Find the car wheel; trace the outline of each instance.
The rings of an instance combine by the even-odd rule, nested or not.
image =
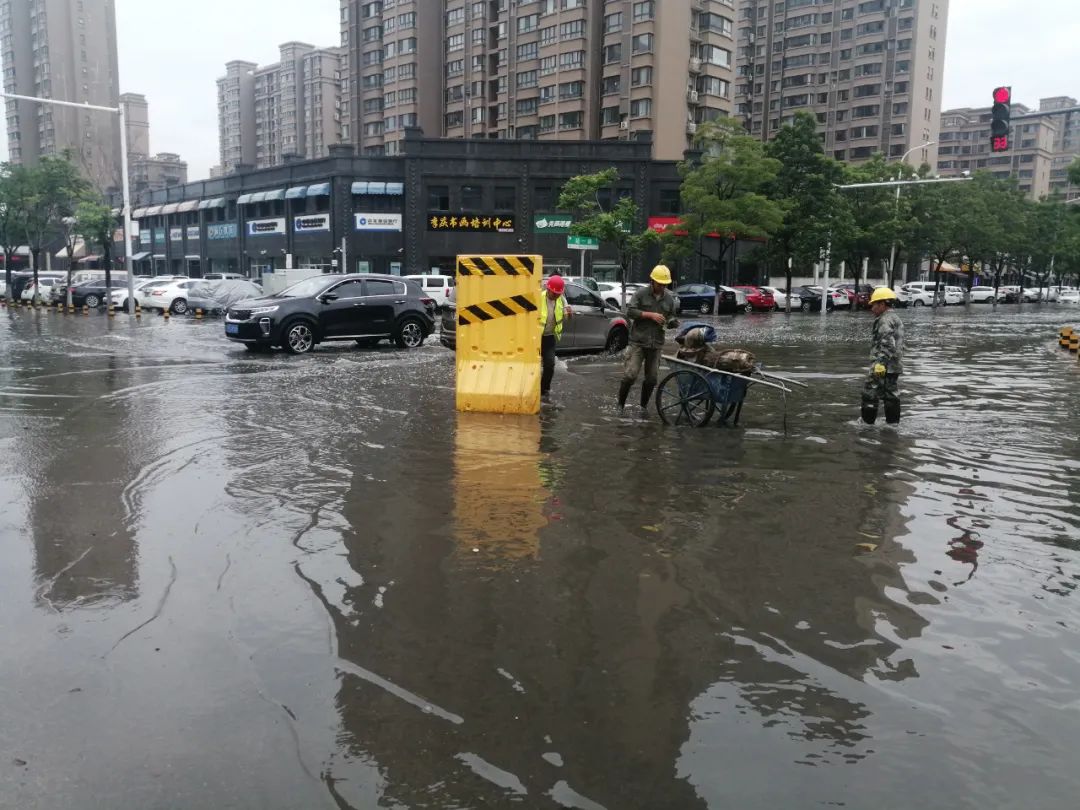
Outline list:
[[[747,314],[751,314],[753,311],[753,307],[751,304],[747,303],[747,304],[743,306],[743,312]]]
[[[171,303],[170,309],[173,314],[180,315],[186,314],[188,311],[188,305],[186,299],[182,298],[177,298]]]
[[[624,327],[618,327],[610,332],[606,343],[605,350],[609,354],[617,354],[623,351],[627,347],[629,338],[628,330]]]
[[[917,307],[924,306],[924,302],[920,299],[915,299],[913,303],[913,306]]]
[[[702,315],[706,315],[711,314],[712,310],[712,304],[706,301],[705,301],[700,304],[698,312]]]
[[[96,295],[91,294],[86,297],[85,301],[85,305],[91,308],[96,308],[101,304],[101,299]]]
[[[131,312],[130,305],[131,304],[130,299],[125,299],[122,304],[121,311],[126,312]]]
[[[621,309],[620,305],[616,299],[612,298],[606,299],[606,303],[610,306],[616,309]]]
[[[800,308],[802,312],[807,313],[811,312],[812,308],[812,302],[806,301],[802,303]]]
[[[394,338],[396,345],[400,348],[414,349],[419,347],[423,344],[425,337],[422,325],[416,318],[407,318],[399,325],[397,333]]]
[[[310,324],[305,321],[296,321],[286,327],[283,334],[282,347],[290,354],[299,355],[309,353],[314,346],[315,340],[314,333]]]
[[[382,338],[358,338],[355,342],[360,348],[375,348],[380,342]]]

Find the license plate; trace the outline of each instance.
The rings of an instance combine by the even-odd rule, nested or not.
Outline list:
[[[226,323],[225,330],[227,335],[239,335],[239,324]]]

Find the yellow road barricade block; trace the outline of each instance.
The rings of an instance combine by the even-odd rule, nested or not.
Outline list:
[[[538,318],[543,270],[543,257],[522,255],[461,255],[457,263],[457,410],[470,412],[537,414],[540,407],[540,329]]]

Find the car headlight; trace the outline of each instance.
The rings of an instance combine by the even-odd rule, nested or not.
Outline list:
[[[276,306],[261,307],[250,310],[251,315],[253,316],[270,314],[277,311],[280,307]]]

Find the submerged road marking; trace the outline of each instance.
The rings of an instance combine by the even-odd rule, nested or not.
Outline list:
[[[380,688],[427,713],[432,714],[456,725],[464,724],[463,718],[439,707],[419,696],[364,668],[340,658],[336,665],[341,670],[354,675]]]

